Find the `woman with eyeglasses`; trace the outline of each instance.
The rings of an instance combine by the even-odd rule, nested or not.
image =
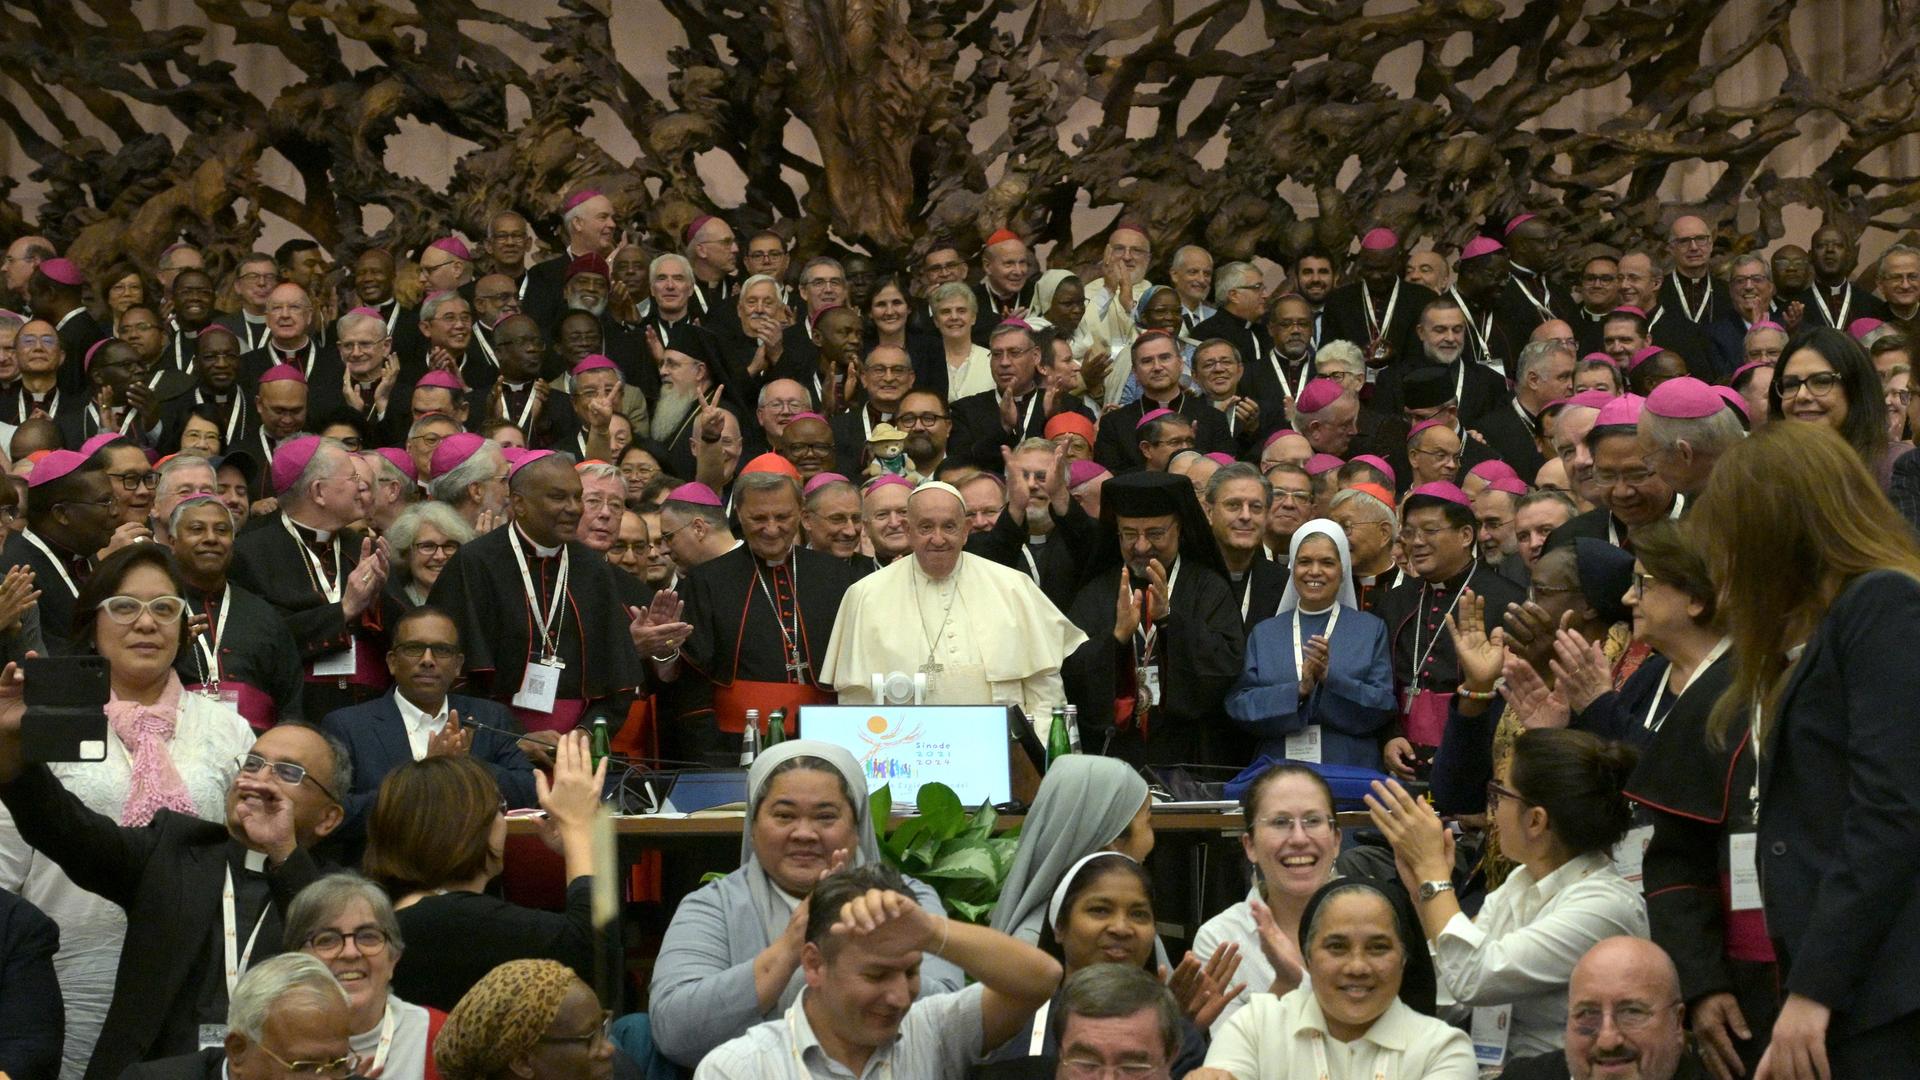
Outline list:
[[[615,461],[626,489],[626,499],[629,505],[639,505],[644,502],[648,485],[663,473],[662,461],[663,453],[648,440],[636,440],[625,448],[617,457]]]
[[[1204,923],[1194,939],[1193,953],[1209,959],[1224,945],[1236,945],[1241,962],[1238,977],[1254,993],[1284,994],[1309,982],[1300,932],[1301,916],[1311,896],[1338,875],[1335,864],[1342,843],[1331,789],[1325,779],[1307,765],[1281,761],[1262,771],[1243,792],[1241,800],[1244,831],[1240,847],[1254,870],[1254,882],[1246,898]],[[1230,1001],[1212,1026],[1215,1032],[1250,999],[1245,996]]]
[[[395,555],[387,586],[388,597],[402,612],[421,606],[446,565],[463,544],[472,540],[476,532],[464,517],[447,504],[435,501],[421,501],[406,508],[387,530],[386,538]]]
[[[1785,346],[1782,359],[1767,390],[1767,418],[1816,423],[1835,431],[1850,445],[1884,489],[1890,481],[1893,460],[1882,381],[1865,349],[1850,334],[1829,327],[1817,326],[1797,333]]]
[[[129,826],[146,825],[160,809],[167,809],[217,822],[225,819],[227,788],[255,737],[243,717],[216,699],[185,691],[172,665],[188,634],[182,583],[169,550],[147,542],[124,548],[105,558],[86,580],[76,603],[74,639],[107,661],[110,692],[106,757],[102,762],[54,764],[53,774],[90,808]],[[55,960],[68,1010],[64,1072],[75,1077],[85,1068],[111,1000],[126,924],[125,911],[115,904],[72,883],[51,860],[37,855],[21,838],[10,815],[0,809],[0,885],[32,901],[60,925],[62,947]]]
[[[596,936],[592,920],[592,823],[605,782],[607,763],[593,767],[584,730],[564,735],[554,751],[553,779],[535,773],[539,802],[565,862],[566,908],[563,914],[520,907],[484,891],[504,867],[507,804],[491,771],[468,756],[432,756],[397,767],[382,781],[368,823],[363,872],[394,896],[398,922],[410,946],[396,967],[393,987],[407,999],[429,1007],[449,1009],[486,973],[505,961],[526,958],[555,959],[590,977],[596,968]],[[619,966],[619,933],[607,934],[601,961]]]
[[[1454,837],[1429,803],[1416,799],[1395,781],[1375,782],[1366,800],[1372,822],[1392,846],[1401,881],[1415,905],[1436,967],[1439,989],[1452,1003],[1445,1018],[1471,1026],[1477,1055],[1485,1065],[1564,1047],[1568,985],[1575,963],[1598,941],[1618,935],[1648,936],[1648,917],[1640,889],[1617,873],[1608,854],[1625,835],[1633,816],[1621,789],[1639,756],[1632,747],[1579,731],[1542,729],[1522,732],[1487,788],[1487,811],[1504,854],[1519,865],[1469,920],[1454,894]]]
[[[615,1049],[609,1037],[610,1014],[601,1008],[590,987],[566,966],[547,960],[519,960],[500,965],[481,978],[454,1007],[433,1046],[433,1057],[444,1080],[608,1080],[614,1073]]]
[[[346,994],[351,1016],[351,1049],[360,1058],[359,1074],[387,1080],[435,1080],[439,1076],[430,1051],[446,1017],[443,1012],[405,1002],[390,991],[391,978],[404,945],[392,903],[380,887],[358,874],[343,872],[327,875],[300,891],[287,910],[283,942],[325,963]]]

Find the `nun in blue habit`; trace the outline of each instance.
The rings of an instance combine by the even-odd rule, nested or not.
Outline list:
[[[1258,740],[1258,754],[1309,762],[1380,768],[1382,743],[1388,736],[1395,705],[1387,626],[1380,618],[1358,609],[1346,536],[1338,523],[1321,517],[1303,524],[1291,538],[1288,583],[1277,613],[1254,627],[1247,644],[1242,673],[1225,699],[1226,713]]]

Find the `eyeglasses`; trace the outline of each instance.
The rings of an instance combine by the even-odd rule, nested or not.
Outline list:
[[[610,1027],[613,1020],[612,1010],[603,1010],[601,1023],[590,1031],[581,1034],[560,1036],[543,1036],[539,1041],[543,1043],[575,1043],[584,1044],[590,1047],[597,1044],[603,1044],[610,1038]]]
[[[1075,1080],[1102,1080],[1109,1076],[1117,1076],[1133,1080],[1145,1080],[1165,1074],[1167,1066],[1143,1062],[1132,1062],[1110,1065],[1098,1060],[1068,1058],[1059,1062],[1065,1074]]]
[[[1119,541],[1123,547],[1131,547],[1143,539],[1152,545],[1157,546],[1165,542],[1172,531],[1170,527],[1156,527],[1143,530],[1136,530],[1124,528],[1119,530]]]
[[[98,604],[96,610],[105,612],[114,623],[130,626],[144,614],[150,614],[156,622],[166,626],[176,623],[184,613],[185,601],[177,596],[165,595],[146,600],[124,595],[117,595],[106,598]]]
[[[263,272],[237,275],[236,282],[247,284],[264,284],[274,280],[274,275]]]
[[[1490,810],[1498,805],[1501,799],[1510,799],[1525,805],[1531,805],[1526,799],[1517,792],[1503,785],[1497,780],[1488,780],[1486,787],[1487,804]]]
[[[37,346],[47,348],[54,348],[59,342],[57,335],[18,335],[15,342],[16,348],[29,348]]]
[[[1651,469],[1641,468],[1636,470],[1613,471],[1594,469],[1591,474],[1593,481],[1603,487],[1611,487],[1621,484],[1631,487],[1637,487],[1650,481],[1656,475]]]
[[[1734,286],[1756,286],[1760,284],[1770,282],[1771,278],[1765,274],[1747,274],[1732,276],[1729,283]]]
[[[1830,395],[1842,383],[1842,377],[1836,372],[1821,372],[1806,377],[1786,376],[1779,379],[1775,384],[1782,400],[1793,397],[1804,387],[1813,398],[1822,399]]]
[[[677,528],[671,529],[662,529],[655,542],[656,546],[663,547],[670,543],[673,536],[679,532],[683,531],[692,526],[694,521],[690,521]]]
[[[898,426],[904,429],[920,427],[925,428],[949,420],[948,414],[928,412],[926,413],[902,413],[897,415],[895,419]]]
[[[756,251],[750,250],[744,256],[748,261],[770,263],[778,260],[786,254],[782,249]]]
[[[1643,598],[1648,586],[1660,583],[1660,579],[1650,573],[1644,573],[1634,574],[1633,582],[1636,600]]]
[[[1920,284],[1920,272],[1905,272],[1901,273],[1884,273],[1880,275],[1880,280],[1885,283],[1896,284]]]
[[[364,927],[346,934],[330,929],[317,931],[306,939],[304,947],[316,955],[329,958],[338,955],[349,941],[353,942],[358,952],[364,955],[373,955],[384,951],[389,942],[389,937],[385,932],[375,927]]]
[[[1310,490],[1289,489],[1273,488],[1273,497],[1276,503],[1306,504],[1313,502],[1314,496]]]
[[[1908,405],[1911,400],[1912,391],[1908,389],[1890,389],[1885,391],[1887,402],[1891,404]]]
[[[1633,1033],[1644,1029],[1662,1012],[1672,1008],[1672,1004],[1658,1008],[1640,1003],[1629,1002],[1613,1006],[1610,1010],[1595,1006],[1580,1006],[1569,1012],[1568,1025],[1580,1035],[1590,1038],[1597,1037],[1603,1029],[1605,1021],[1610,1011],[1614,1027],[1624,1033]]]
[[[359,1054],[350,1053],[341,1058],[330,1061],[303,1061],[287,1062],[261,1043],[256,1042],[254,1045],[292,1075],[319,1078],[323,1080],[342,1080],[358,1071],[360,1060]]]
[[[637,555],[644,555],[652,546],[650,542],[617,542],[610,546],[608,553],[609,557],[628,554]]]
[[[1669,242],[1676,247],[1705,246],[1711,244],[1711,237],[1707,235],[1696,235],[1692,236],[1675,237]]]
[[[290,786],[298,786],[303,780],[310,780],[332,802],[343,805],[338,797],[308,771],[306,767],[295,762],[271,761],[254,752],[249,752],[238,758],[238,770],[243,775],[252,775],[269,768],[279,781]]]
[[[1596,274],[1591,273],[1583,275],[1583,281],[1592,284],[1609,284],[1617,282],[1619,278],[1617,274]]]
[[[1458,451],[1451,452],[1438,448],[1427,448],[1413,451],[1417,455],[1429,458],[1437,462],[1444,462],[1456,464],[1460,463],[1462,459],[1462,453]]]
[[[426,642],[410,641],[399,643],[393,646],[393,652],[409,660],[418,661],[430,653],[438,657],[452,659],[464,655],[458,645],[442,642]]]
[[[375,351],[387,340],[384,336],[371,341],[355,341],[341,340],[338,345],[339,351],[348,355]]]
[[[1459,531],[1468,527],[1462,526],[1458,527],[1449,525],[1430,525],[1419,527],[1410,527],[1405,530],[1405,534],[1410,538],[1416,538],[1430,543],[1438,537],[1447,533]]]
[[[1303,832],[1310,836],[1322,836],[1329,832],[1333,824],[1333,819],[1319,814],[1310,814],[1297,818],[1285,815],[1279,815],[1259,821],[1258,824],[1289,835],[1297,825]]]
[[[117,501],[111,494],[103,499],[93,500],[62,500],[56,503],[57,506],[85,506],[104,510],[113,508],[117,506]]]
[[[843,287],[847,284],[845,277],[815,277],[802,282],[803,287],[812,288],[817,288],[830,286],[835,287]]]

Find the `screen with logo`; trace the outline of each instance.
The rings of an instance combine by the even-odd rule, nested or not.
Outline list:
[[[881,706],[807,705],[800,712],[800,737],[834,744],[847,750],[859,764],[871,790],[887,784],[895,807],[915,806],[920,785],[937,781],[951,787],[968,808],[985,802],[1000,804],[1011,800],[1007,706]]]

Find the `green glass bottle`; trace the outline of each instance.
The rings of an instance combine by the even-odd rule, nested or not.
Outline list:
[[[601,762],[611,756],[609,724],[603,716],[593,721],[590,737],[591,762],[596,769]]]
[[[1047,744],[1047,761],[1049,770],[1056,761],[1072,752],[1071,741],[1064,706],[1057,705],[1052,708],[1051,724]]]
[[[786,710],[782,708],[775,708],[768,717],[766,736],[763,742],[763,750],[786,740],[787,736],[786,725]]]

